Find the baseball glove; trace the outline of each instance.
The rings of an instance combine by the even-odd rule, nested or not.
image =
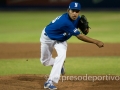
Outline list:
[[[81,17],[78,23],[78,27],[82,32],[83,34],[87,35],[89,31],[89,27],[90,28],[88,24],[87,18],[83,15],[81,15]]]

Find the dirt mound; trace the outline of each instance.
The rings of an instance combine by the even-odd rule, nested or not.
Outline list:
[[[0,90],[44,90],[43,86],[45,81],[46,81],[43,75],[15,75],[17,76],[13,75],[15,76],[4,76],[0,77]],[[59,90],[119,90],[120,88],[120,81],[95,81],[96,82],[88,81],[76,81],[72,80],[74,81],[70,80],[62,82],[61,79],[58,85],[57,83],[56,85],[58,89]]]
[[[17,75],[15,76],[6,76],[0,77],[0,90],[44,90],[43,86],[45,81],[46,81],[43,75]],[[120,88],[120,81],[95,81],[96,82],[88,81],[78,81],[70,80],[62,82],[61,79],[58,85],[57,83],[56,85],[58,89],[59,90],[119,90]]]

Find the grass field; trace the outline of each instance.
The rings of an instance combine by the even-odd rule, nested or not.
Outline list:
[[[42,29],[53,19],[59,15],[60,15],[65,12],[64,11],[58,12],[53,11],[55,12],[46,11],[48,12],[43,11],[31,12],[33,11],[9,12],[2,12],[1,10],[0,15],[0,43],[19,43],[17,42],[24,43],[39,43],[40,34]],[[115,12],[117,11],[111,12],[90,12],[85,11],[87,12],[81,12],[81,14],[85,14],[88,19],[91,29],[89,34],[88,35],[88,36],[101,40],[106,43],[120,43],[120,32],[119,28],[120,20],[120,12]],[[96,75],[97,74],[103,75],[101,74],[107,74],[120,75],[120,71],[119,73],[120,67],[119,65],[120,61],[120,57],[109,57],[105,56],[107,57],[78,57],[76,58],[68,57],[66,63],[67,61],[66,66],[67,74],[92,74]],[[35,59],[31,59],[27,61],[24,59],[17,60],[15,59],[11,59],[7,60],[3,59],[0,59],[0,75],[23,74],[47,74],[49,73],[51,68],[42,66],[39,61],[39,58]],[[74,37],[73,37],[67,42],[70,43],[82,43],[82,42],[78,40]]]
[[[93,75],[109,75],[107,74],[114,75],[120,75],[119,68],[120,70],[120,64],[119,66],[120,60],[120,58],[118,57],[90,57],[92,58],[88,57],[82,57],[70,58],[70,57],[66,59],[66,64],[65,62],[66,70],[66,74],[71,75],[86,75],[84,74]],[[41,63],[40,65],[40,61],[37,59],[29,59],[27,62],[26,59],[16,59],[18,60],[12,59],[6,60],[2,59],[4,60],[0,60],[0,75],[6,75],[10,74],[8,75],[17,74],[49,74],[49,73],[51,69],[51,67],[44,67]]]
[[[42,11],[34,12],[23,11],[19,12],[0,12],[0,42],[11,42],[9,43],[16,42],[39,42],[39,40],[40,34],[43,28],[52,20],[59,15],[60,15],[65,12],[64,11],[58,12],[52,12],[48,11],[46,12]],[[91,27],[90,31],[91,32],[87,35],[94,38],[99,39],[105,42],[112,43],[116,43],[120,42],[120,32],[119,28],[120,18],[120,12],[90,12],[85,11],[87,12],[81,12],[81,14],[85,14],[88,19],[90,27]],[[74,37],[70,39],[69,42],[73,42],[76,43],[81,42],[76,39]]]

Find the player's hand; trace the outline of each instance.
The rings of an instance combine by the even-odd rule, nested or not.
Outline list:
[[[100,41],[97,41],[96,44],[99,48],[104,47],[104,43]]]

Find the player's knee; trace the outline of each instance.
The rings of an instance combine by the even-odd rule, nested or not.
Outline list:
[[[48,66],[47,63],[43,62],[45,63],[41,63],[45,66]]]
[[[47,66],[47,62],[42,62],[41,60],[41,63],[45,66]]]
[[[48,66],[48,62],[49,64],[48,59],[45,59],[41,58],[40,61],[44,66]]]

